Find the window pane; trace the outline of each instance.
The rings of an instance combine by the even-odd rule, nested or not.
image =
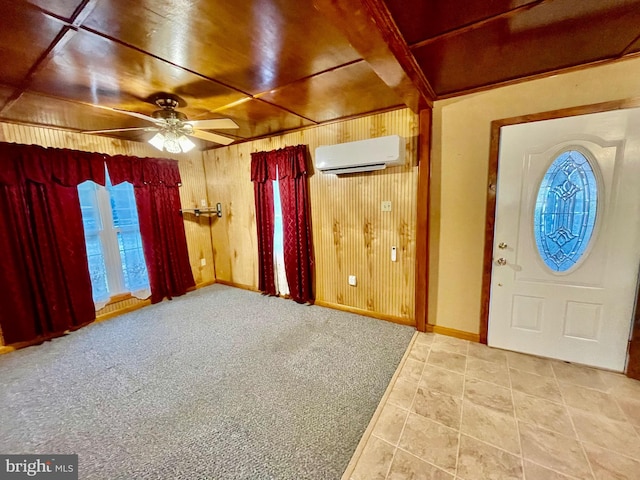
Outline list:
[[[100,232],[102,228],[97,202],[96,192],[98,187],[94,182],[86,181],[79,185],[78,188],[80,202],[85,232],[90,234]]]
[[[593,168],[587,158],[580,152],[571,150],[563,153],[557,157],[546,172],[538,192],[534,214],[534,228],[536,244],[541,257],[550,269],[557,272],[564,272],[573,267],[584,254],[592,237],[595,225],[598,203],[597,183]]]
[[[128,291],[135,291],[149,288],[149,283],[139,230],[127,230],[118,233],[118,241],[122,264],[125,286]]]
[[[135,291],[149,288],[148,275],[142,248],[134,189],[132,183],[124,182],[113,187],[109,181],[107,188],[109,192],[114,226],[120,230],[117,234],[125,287],[129,291]]]
[[[135,200],[134,190],[132,184],[128,182],[124,182],[115,186],[108,184],[107,188],[110,194],[112,212],[113,216],[113,221],[114,227],[137,226],[138,224],[137,210]]]
[[[109,297],[105,264],[101,244],[97,235],[86,236],[86,242],[87,248],[89,269],[92,285],[92,294],[94,301],[102,301],[108,299]]]
[[[109,293],[104,256],[99,234],[102,230],[102,226],[98,207],[97,192],[98,186],[89,180],[79,185],[78,189],[85,234],[85,239],[89,271],[92,285],[92,295],[94,301],[103,301],[109,298]]]

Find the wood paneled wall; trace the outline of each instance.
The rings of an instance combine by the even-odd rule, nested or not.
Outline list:
[[[417,162],[418,117],[406,109],[402,109],[308,129],[209,151],[204,154],[208,193],[212,203],[222,202],[223,216],[211,223],[216,273],[219,280],[250,288],[257,289],[257,243],[253,185],[250,180],[250,156],[252,152],[273,150],[291,145],[307,144],[313,159],[316,147],[395,134],[407,139],[407,166],[392,167],[383,171],[339,176],[313,172],[310,178],[311,211],[316,267],[316,303],[368,312],[373,315],[414,325],[415,316],[414,301]],[[381,212],[381,201],[392,201],[392,212]],[[357,287],[348,286],[348,275],[357,275]],[[397,246],[397,262],[391,262],[391,246]]]
[[[57,130],[2,123],[0,123],[0,141],[27,144],[34,144],[46,147],[63,148],[109,154],[123,154],[144,157],[166,157],[178,159],[183,184],[179,191],[183,208],[191,208],[203,200],[207,201],[207,192],[201,151],[197,151],[189,154],[174,155],[162,154],[146,143],[124,141],[93,135],[85,135]],[[206,215],[198,218],[185,214],[185,226],[190,262],[196,283],[202,285],[214,282],[215,276],[209,219]],[[130,308],[130,304],[125,302],[122,308]],[[201,258],[207,263],[202,266]],[[133,302],[139,301],[133,298]]]

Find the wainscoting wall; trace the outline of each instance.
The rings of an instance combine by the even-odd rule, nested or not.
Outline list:
[[[251,152],[268,151],[291,145],[307,144],[313,160],[316,147],[395,134],[406,138],[406,166],[389,168],[383,171],[337,176],[313,172],[310,177],[311,212],[316,268],[315,288],[317,304],[354,311],[411,325],[415,323],[414,300],[418,117],[405,108],[346,121],[306,129],[295,132],[208,151],[204,153],[204,160],[209,200],[222,203],[222,217],[212,219],[212,232],[217,281],[256,290],[258,268],[256,226],[253,187],[250,177]],[[392,212],[381,212],[381,201],[392,201]],[[348,286],[348,275],[357,275],[357,286]],[[397,246],[397,262],[391,262],[391,246]]]

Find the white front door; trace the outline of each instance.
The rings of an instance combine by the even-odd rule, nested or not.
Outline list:
[[[624,370],[636,291],[640,258],[640,108],[503,127],[501,132],[488,337],[488,344],[492,346],[620,371]]]

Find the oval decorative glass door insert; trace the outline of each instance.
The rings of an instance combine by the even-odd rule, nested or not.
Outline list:
[[[556,272],[564,272],[572,268],[584,254],[593,235],[598,207],[598,186],[592,165],[585,155],[575,150],[569,150],[558,155],[545,174],[538,191],[534,214],[534,231],[537,248],[542,259],[549,268]]]

